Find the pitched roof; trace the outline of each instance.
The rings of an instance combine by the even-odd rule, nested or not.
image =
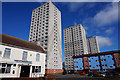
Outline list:
[[[21,39],[13,37],[8,35],[2,34],[0,32],[0,41],[2,44],[6,44],[20,47],[33,50],[36,51],[44,53],[45,52],[42,47],[38,46],[36,45],[38,44],[32,43],[32,42]]]
[[[105,55],[109,54],[120,53],[120,50],[115,50],[117,51],[110,51],[98,53],[90,54],[81,55],[77,56],[73,56],[73,58],[77,58],[84,57],[96,56],[101,55]]]

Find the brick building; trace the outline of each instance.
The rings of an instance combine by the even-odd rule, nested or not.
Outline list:
[[[74,70],[76,71],[89,70],[90,68],[90,70],[98,72],[102,70],[102,71],[106,71],[107,70],[112,71],[114,69],[120,69],[120,50],[116,50],[118,51],[112,51],[104,52],[93,54],[89,54],[77,56],[73,56],[74,60]]]

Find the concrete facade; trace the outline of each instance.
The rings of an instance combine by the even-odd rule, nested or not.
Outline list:
[[[36,45],[42,46],[46,53],[47,54],[46,59],[46,70],[47,68],[49,73],[49,69],[53,69],[57,70],[62,69],[62,52],[61,39],[62,41],[61,34],[61,13],[55,6],[51,1],[50,1],[46,3],[37,8],[32,11],[32,15],[31,24],[29,37],[29,41],[36,43],[38,44]]]
[[[74,70],[73,66],[74,64],[72,56],[83,55],[84,54],[88,54],[87,46],[86,37],[85,30],[81,24],[77,24],[79,25],[76,25],[69,27],[65,29],[64,30],[64,44],[65,58],[65,64],[66,70]]]
[[[101,52],[99,50],[98,40],[97,42],[97,37],[88,37],[87,40],[88,52],[90,54],[97,53]]]

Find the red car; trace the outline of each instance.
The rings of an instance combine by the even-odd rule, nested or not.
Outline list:
[[[86,73],[85,72],[81,72],[80,75],[85,75]]]

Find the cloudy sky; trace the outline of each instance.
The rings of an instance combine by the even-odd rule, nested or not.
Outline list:
[[[55,6],[61,11],[62,19],[62,40],[63,57],[64,59],[64,47],[63,34],[63,30],[68,26],[72,26],[78,24],[82,24],[86,31],[86,37],[88,37],[97,36],[100,49],[101,52],[116,50],[118,50],[118,3],[114,2],[54,2]],[[8,35],[9,35],[26,40],[28,40],[31,21],[32,10],[45,3],[38,2],[13,2],[5,2],[3,3],[2,4],[2,33]]]

